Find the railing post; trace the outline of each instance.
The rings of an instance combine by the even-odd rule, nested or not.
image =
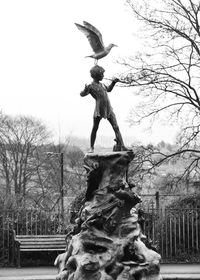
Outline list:
[[[64,231],[64,223],[65,225],[64,216],[64,188],[63,190],[64,186],[64,169],[63,158],[63,154],[61,151],[60,156],[60,165],[61,171],[60,169],[61,173],[61,186],[60,190],[61,200],[61,211],[62,227]]]
[[[156,200],[156,210],[159,211],[159,205],[160,207],[159,202],[159,192],[158,190],[155,194]]]

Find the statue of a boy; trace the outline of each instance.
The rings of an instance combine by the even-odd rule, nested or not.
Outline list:
[[[107,92],[111,92],[116,83],[120,80],[116,78],[111,82],[112,83],[108,86],[107,86],[99,81],[103,80],[105,71],[101,66],[95,65],[90,71],[91,76],[93,79],[92,83],[88,85],[86,85],[84,89],[80,94],[82,97],[91,94],[94,99],[96,100],[96,104],[93,119],[93,126],[90,139],[90,152],[94,152],[94,144],[96,139],[96,135],[101,119],[103,118],[107,119],[110,123],[115,133],[116,139],[117,145],[118,143],[119,150],[123,151],[127,150],[127,149],[124,144],[117,122],[116,117],[111,106],[109,98]]]

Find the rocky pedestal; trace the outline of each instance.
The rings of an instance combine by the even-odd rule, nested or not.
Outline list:
[[[137,203],[141,202],[140,198],[133,190],[133,186],[127,182],[127,173],[128,165],[134,157],[133,151],[127,151],[125,152],[116,152],[105,154],[87,154],[85,157],[85,166],[88,175],[87,188],[85,203],[80,211],[70,244],[66,253],[59,255],[55,262],[59,269],[59,274],[56,279],[79,280],[114,280],[133,279],[140,280],[149,279],[156,280],[160,279],[159,268],[160,255],[153,250],[146,247],[145,242],[145,237],[142,232],[141,228],[142,224],[142,218],[134,209]]]

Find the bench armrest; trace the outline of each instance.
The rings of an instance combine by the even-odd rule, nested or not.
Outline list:
[[[15,242],[16,246],[20,246],[21,242],[20,241],[16,239],[16,233],[14,229],[13,232],[13,236],[14,244]]]
[[[16,240],[16,232],[17,231],[13,230],[13,239]]]

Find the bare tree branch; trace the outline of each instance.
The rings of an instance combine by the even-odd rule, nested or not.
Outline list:
[[[199,146],[200,140],[199,134],[200,120],[199,122],[200,106],[199,90],[200,86],[200,31],[199,27],[200,9],[200,5],[199,1],[189,0],[184,1],[178,0],[167,1],[163,0],[158,2],[143,0],[137,1],[128,0],[127,2],[130,6],[134,15],[141,23],[141,32],[148,44],[148,48],[134,57],[122,60],[119,62],[127,69],[127,73],[120,76],[121,86],[130,87],[134,87],[134,92],[139,95],[142,101],[130,118],[130,122],[139,122],[147,119],[154,121],[156,116],[178,124],[181,128],[177,140],[179,144],[176,151],[168,154],[144,149],[137,163],[140,168],[147,166],[146,171],[151,172],[156,168],[177,157],[186,159],[187,165],[179,179],[180,180],[192,174],[198,175],[200,152]]]

